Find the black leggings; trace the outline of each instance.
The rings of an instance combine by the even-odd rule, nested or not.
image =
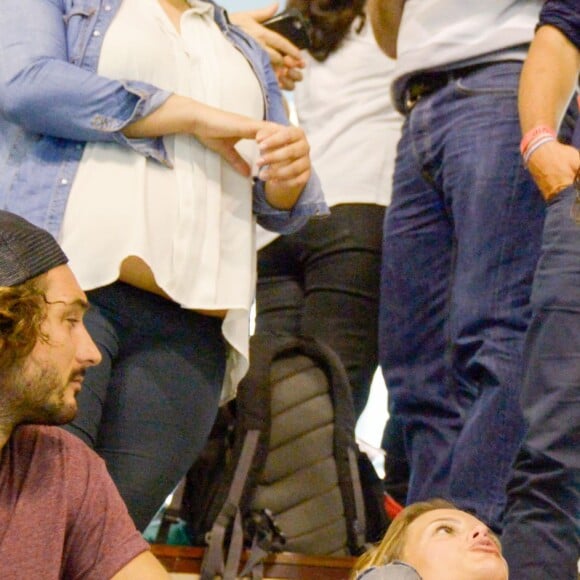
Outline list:
[[[92,306],[85,318],[86,326],[104,357],[101,364],[88,370],[82,391],[79,395],[79,415],[67,429],[79,436],[102,456],[138,528],[144,530],[164,501],[187,471],[203,447],[216,417],[225,368],[225,350],[221,332],[221,320],[183,309],[173,302],[123,283],[117,283],[87,293]]]
[[[339,355],[347,371],[352,387],[356,416],[360,416],[366,404],[373,376],[378,364],[377,344],[378,330],[378,309],[383,218],[385,210],[383,206],[368,204],[346,204],[333,207],[331,217],[311,220],[301,231],[279,238],[258,252],[258,280],[256,310],[256,331],[311,335],[321,339]]]

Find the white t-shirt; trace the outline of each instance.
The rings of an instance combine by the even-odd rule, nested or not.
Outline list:
[[[323,62],[318,62],[307,53],[302,54],[308,64],[303,72],[304,79],[295,86],[294,97],[299,125],[303,128],[310,144],[313,165],[320,179],[328,206],[349,203],[362,203],[386,206],[390,202],[396,146],[401,132],[402,117],[392,106],[389,91],[396,63],[384,54],[375,42],[369,17],[363,28],[359,33],[360,20],[356,19],[340,47]],[[258,248],[263,247],[275,239],[277,234],[258,228]]]
[[[497,60],[524,60],[527,51],[524,45],[531,43],[543,0],[406,0],[397,40],[397,57],[393,92],[395,99],[399,99],[405,80],[414,72],[433,69],[450,69],[458,63],[467,64]]]
[[[67,206],[60,237],[71,267],[85,291],[117,281],[121,264],[127,256],[139,256],[152,268],[157,284],[176,302],[187,309],[228,310],[221,329],[230,347],[222,400],[231,398],[248,365],[249,313],[255,290],[255,222],[252,212],[252,181],[235,172],[228,163],[189,136],[177,135],[163,139],[175,168],[169,169],[125,147],[112,143],[88,143]],[[157,0],[124,0],[105,37],[98,70],[103,75],[117,79],[128,78],[148,82],[164,89],[202,101],[210,105],[257,119],[264,118],[264,98],[258,81],[246,59],[223,35],[213,20],[213,7],[207,3],[190,0],[191,8],[181,17],[181,35],[176,30]],[[237,148],[252,166],[259,153],[254,142],[242,141]],[[128,42],[134,50],[126,51]]]

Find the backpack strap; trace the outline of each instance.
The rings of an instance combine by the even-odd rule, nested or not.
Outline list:
[[[256,536],[254,536],[249,556],[243,569],[240,574],[240,577],[244,577],[252,573],[252,580],[262,580],[263,576],[263,561],[268,552],[269,551],[263,549],[259,544]]]
[[[354,529],[355,539],[357,547],[362,548],[366,546],[366,516],[364,498],[356,454],[353,448],[349,447],[347,451],[354,497],[354,505],[356,517],[353,527]]]
[[[216,574],[222,575],[224,580],[235,579],[243,546],[243,534],[239,504],[253,459],[257,448],[260,434],[256,429],[247,432],[226,501],[222,507],[213,525],[208,538],[208,546],[202,562],[200,576],[202,580],[213,580]],[[226,533],[232,521],[234,522],[231,541],[227,559],[227,567],[224,563],[224,548]],[[231,575],[233,570],[233,575],[225,576],[226,572]]]
[[[350,383],[343,365],[337,354],[323,342],[313,337],[301,337],[301,350],[316,362],[328,375],[335,416],[334,451],[339,478],[339,484],[344,502],[345,516],[347,521],[352,523],[348,526],[349,547],[351,554],[359,554],[365,549],[367,532],[365,503],[358,465],[356,442],[354,440],[356,421]]]

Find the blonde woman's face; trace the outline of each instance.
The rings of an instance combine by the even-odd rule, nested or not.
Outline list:
[[[405,545],[402,560],[413,566],[424,580],[508,580],[507,564],[501,553],[501,546],[496,536],[480,521],[470,514],[454,509],[437,509],[421,515],[407,529]]]

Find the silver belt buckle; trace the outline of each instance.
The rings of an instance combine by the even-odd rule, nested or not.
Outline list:
[[[414,97],[411,95],[411,91],[408,87],[405,92],[405,98],[404,103],[405,113],[407,114],[411,112],[411,111],[417,103],[419,99],[419,97]]]

